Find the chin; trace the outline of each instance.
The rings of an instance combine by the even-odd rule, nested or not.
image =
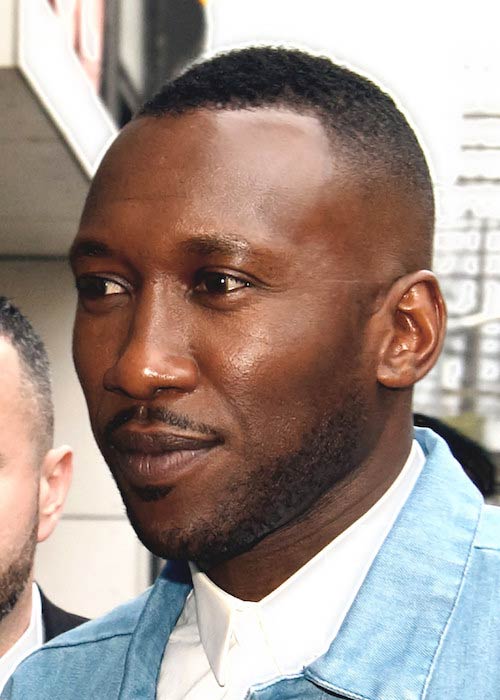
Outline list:
[[[208,566],[228,559],[248,547],[241,542],[241,518],[235,517],[236,513],[230,513],[230,508],[210,508],[210,504],[193,503],[179,487],[150,487],[138,489],[122,481],[113,474],[121,495],[130,522],[140,541],[152,554],[163,559],[202,562]],[[207,515],[202,514],[203,505]],[[235,538],[239,542],[235,548]]]
[[[232,522],[228,517],[223,520],[216,518],[208,520],[199,517],[186,522],[181,518],[175,521],[158,512],[157,503],[142,504],[137,508],[132,502],[126,505],[129,519],[141,543],[155,556],[165,559],[196,562],[201,569],[207,570],[215,565],[228,560],[250,549],[262,536],[258,537],[255,529],[246,527],[242,522]],[[182,515],[186,516],[187,508]],[[151,512],[157,509],[157,513]]]

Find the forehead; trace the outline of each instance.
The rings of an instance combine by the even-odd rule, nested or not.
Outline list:
[[[175,220],[181,227],[188,218],[190,227],[227,227],[233,233],[234,229],[262,231],[286,220],[288,229],[293,221],[300,230],[300,221],[306,216],[312,226],[314,218],[323,218],[331,203],[346,185],[346,168],[332,155],[329,141],[319,121],[314,117],[276,110],[213,111],[199,110],[182,116],[138,119],[127,126],[109,151],[94,180],[82,219],[83,226],[98,224],[104,229],[112,218],[114,226],[121,216],[124,227],[134,220],[149,226],[164,220],[170,227]]]
[[[332,143],[317,117],[274,108],[260,108],[253,110],[198,110],[178,116],[140,118],[127,125],[108,152],[95,178],[85,207],[76,241],[97,240],[113,251],[132,253],[136,248],[143,259],[171,255],[171,248],[187,238],[214,236],[240,241],[243,245],[306,262],[309,255],[336,259],[348,276],[357,275],[369,265],[377,248],[376,213],[359,175],[350,165],[346,154]]]
[[[192,196],[191,186],[195,184],[204,191],[208,189],[213,196],[217,193],[217,183],[231,176],[234,190],[243,189],[250,184],[257,192],[283,186],[291,190],[314,189],[331,175],[333,165],[329,150],[329,141],[319,121],[314,117],[283,110],[261,108],[253,111],[247,110],[199,110],[178,116],[150,117],[135,120],[124,129],[108,153],[94,183],[96,189],[103,182],[114,187],[114,196],[163,196],[166,183],[171,189],[170,195]]]

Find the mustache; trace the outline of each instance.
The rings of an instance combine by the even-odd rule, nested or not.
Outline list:
[[[106,425],[103,432],[104,437],[108,442],[116,430],[121,427],[134,420],[142,424],[155,423],[159,423],[167,426],[171,428],[179,428],[179,429],[213,437],[218,434],[214,428],[206,424],[194,421],[180,414],[174,412],[164,407],[149,407],[141,405],[139,406],[132,406],[122,410],[115,414]]]

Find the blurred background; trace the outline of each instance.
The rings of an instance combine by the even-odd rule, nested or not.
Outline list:
[[[54,536],[38,549],[37,578],[57,604],[85,615],[96,616],[145,589],[160,565],[137,541],[89,429],[85,405],[71,362],[71,331],[76,297],[66,259],[91,176],[105,148],[144,100],[193,60],[231,47],[254,43],[290,44],[326,54],[374,79],[395,97],[416,129],[431,161],[438,202],[435,268],[441,279],[450,315],[448,338],[439,365],[417,389],[415,410],[441,419],[478,441],[500,465],[500,51],[497,34],[500,11],[496,0],[457,3],[447,0],[413,3],[390,0],[160,0],[0,0],[0,294],[10,296],[31,319],[47,344],[53,367],[57,443],[70,443],[75,449],[76,473],[65,515]],[[498,487],[490,499],[499,502]]]

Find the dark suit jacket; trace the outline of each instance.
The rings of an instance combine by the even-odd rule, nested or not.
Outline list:
[[[42,615],[45,631],[45,642],[49,641],[53,638],[73,628],[78,626],[87,621],[88,619],[65,611],[56,606],[47,599],[40,588],[40,593],[42,605]]]

